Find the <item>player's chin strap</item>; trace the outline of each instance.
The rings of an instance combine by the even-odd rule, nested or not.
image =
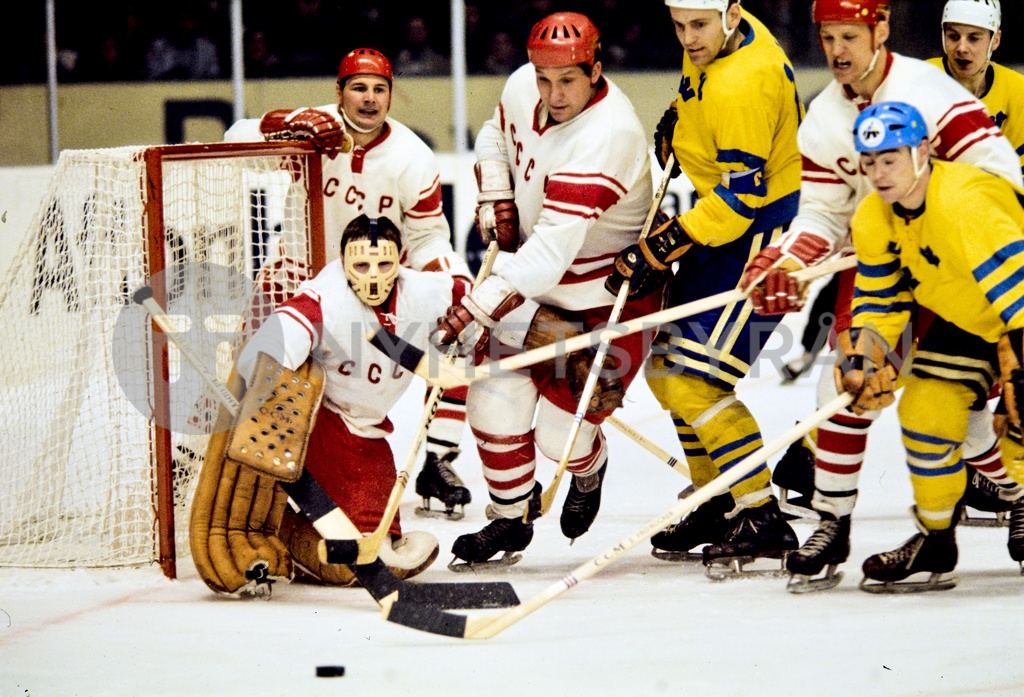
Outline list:
[[[875,68],[881,51],[881,45],[875,51],[871,60],[865,71],[858,77],[856,81],[859,82],[867,78]]]
[[[347,115],[343,108],[338,109],[347,128],[363,134],[367,134],[373,132],[376,128],[363,128],[354,123]]]

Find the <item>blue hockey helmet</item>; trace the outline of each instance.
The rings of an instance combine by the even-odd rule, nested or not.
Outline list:
[[[921,114],[916,108],[906,103],[891,101],[871,105],[862,112],[855,121],[853,134],[856,150],[863,153],[898,149],[903,146],[908,146],[912,149],[928,139],[927,127]]]

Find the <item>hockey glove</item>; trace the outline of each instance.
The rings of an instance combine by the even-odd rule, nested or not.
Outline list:
[[[852,394],[855,398],[850,408],[857,415],[885,408],[895,402],[895,392],[898,373],[890,347],[883,337],[871,329],[856,327],[841,333],[838,338],[837,359],[835,370],[836,383],[839,390]]]
[[[491,240],[497,240],[500,251],[515,252],[520,245],[518,208],[515,203],[511,174],[508,164],[499,160],[482,160],[475,163],[474,170],[478,186],[476,217],[477,226],[485,244],[489,244]]]
[[[630,284],[628,298],[641,298],[662,287],[667,281],[670,275],[670,265],[693,245],[693,241],[679,223],[677,218],[669,218],[659,211],[660,218],[656,218],[656,224],[664,220],[656,229],[638,243],[625,248],[616,259],[614,269],[605,282],[605,288],[612,294],[617,296],[624,281],[629,280]]]
[[[461,304],[451,306],[445,316],[438,319],[438,324],[431,336],[431,342],[437,347],[447,347],[457,340],[460,345],[460,354],[465,355],[471,352],[480,353],[488,344],[491,330],[495,328],[500,319],[525,302],[525,298],[506,281],[499,276],[491,275],[477,286],[470,294],[462,298]]]
[[[309,140],[320,150],[333,159],[340,152],[346,153],[352,151],[353,143],[342,122],[327,111],[310,108],[303,108],[292,111],[283,109],[267,112],[262,118],[259,125],[260,130],[266,140],[285,140],[296,139]]]
[[[528,350],[562,341],[582,333],[585,329],[581,323],[573,323],[550,307],[541,306],[534,315],[522,346]],[[577,403],[581,399],[597,350],[593,346],[538,364],[555,370],[556,377],[566,377],[570,391]],[[618,361],[607,353],[596,386],[587,408],[587,414],[611,411],[622,406],[625,388],[618,370]],[[564,360],[564,366],[559,364]]]
[[[1022,330],[1012,330],[1000,338],[997,344],[997,353],[1000,372],[1000,383],[1002,391],[1002,402],[1005,407],[1006,417],[1013,426],[1021,428],[1021,409],[1024,405],[1024,369],[1022,369],[1022,355],[1024,355],[1024,341],[1022,341]]]
[[[790,272],[815,265],[831,253],[832,248],[828,240],[809,232],[800,232],[784,237],[779,244],[766,247],[748,263],[741,278],[740,287],[744,291],[752,287],[750,298],[755,311],[764,315],[775,315],[798,311],[805,305],[807,284],[802,284],[791,277]]]
[[[665,112],[656,127],[654,137],[656,158],[663,171],[669,158],[673,153],[673,142],[675,129],[678,121],[678,114],[674,101]],[[677,161],[673,161],[670,178],[674,179],[682,173]]]

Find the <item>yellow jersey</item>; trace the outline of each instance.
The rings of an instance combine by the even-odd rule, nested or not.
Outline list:
[[[759,232],[787,224],[796,213],[802,165],[795,134],[806,112],[797,92],[793,68],[781,47],[763,24],[744,10],[739,30],[746,36],[734,53],[697,68],[684,53],[681,79],[676,101],[678,120],[672,143],[680,167],[692,183],[699,199],[694,207],[678,218],[688,234],[701,245],[717,246],[736,240],[749,231]]]
[[[985,93],[980,99],[986,107],[994,123],[998,126],[1014,148],[1021,161],[1022,173],[1024,175],[1024,75],[1004,66],[990,62],[986,77],[988,87]],[[937,57],[926,61],[941,68],[948,74],[952,76],[948,68],[948,63],[946,57]]]
[[[882,201],[875,191],[864,198],[852,219],[852,235],[858,262],[852,309],[854,327],[872,326],[894,347],[916,303],[967,332],[993,343],[1009,330],[1024,327],[1024,192],[997,176],[966,164],[933,160],[925,205],[916,217]]]

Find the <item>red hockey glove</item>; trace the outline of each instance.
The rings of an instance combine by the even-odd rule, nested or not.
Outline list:
[[[438,319],[438,324],[430,338],[434,346],[447,347],[457,340],[460,345],[460,352],[463,356],[471,352],[479,353],[486,347],[490,337],[490,332],[502,317],[521,305],[526,301],[510,284],[499,276],[491,275],[477,286],[470,294],[462,298],[461,305],[450,307],[445,316]]]
[[[798,311],[805,305],[807,284],[802,284],[791,277],[789,273],[817,264],[832,252],[832,247],[828,240],[809,232],[803,231],[784,237],[779,243],[765,248],[748,263],[741,278],[740,287],[744,291],[753,286],[750,296],[754,310],[763,315],[775,315]]]
[[[276,110],[268,112],[260,120],[260,130],[266,140],[296,139],[311,140],[318,149],[324,151],[331,159],[341,152],[351,152],[353,143],[342,122],[326,111],[309,108],[293,110]]]
[[[478,186],[476,217],[477,225],[484,243],[489,244],[491,240],[496,240],[500,250],[512,253],[518,249],[520,242],[518,209],[515,203],[510,169],[506,162],[498,160],[482,160],[475,163],[474,170]]]

